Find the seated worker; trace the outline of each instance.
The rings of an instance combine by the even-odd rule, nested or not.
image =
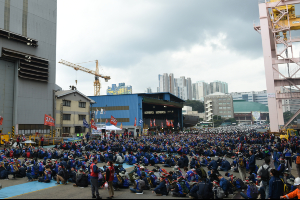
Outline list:
[[[121,176],[122,180],[122,186],[120,188],[128,189],[130,184],[129,180],[126,176],[125,171],[122,171],[118,174]]]
[[[188,191],[185,185],[185,183],[181,184],[176,180],[174,180],[172,184],[173,185],[173,189],[170,190],[173,192],[173,195],[171,196],[176,197],[185,197],[188,192],[186,191]]]
[[[0,179],[8,179],[8,174],[6,169],[4,165],[4,163],[0,163]]]
[[[208,170],[209,169],[217,170],[218,168],[218,166],[217,161],[209,159],[208,159],[210,162],[208,166]]]
[[[142,179],[145,183],[145,186],[141,189],[146,190],[150,190],[151,186],[150,186],[147,178],[144,171],[143,173],[142,171],[141,176],[141,181]]]
[[[223,190],[225,194],[225,195],[227,198],[229,193],[231,194],[234,192],[230,191],[229,184],[230,184],[228,180],[224,178],[221,174],[216,175],[218,176],[220,186]]]
[[[134,180],[134,187],[132,188],[130,188],[130,190],[132,193],[143,194],[143,188],[142,190],[143,185],[141,185],[141,180],[139,176],[137,175],[135,175],[133,176]]]
[[[227,172],[231,169],[231,165],[230,164],[227,160],[224,160],[221,162],[220,171],[224,171]]]
[[[76,184],[73,184],[74,187],[88,187],[88,178],[86,174],[84,173],[82,168],[81,168],[76,175]]]
[[[162,176],[160,178],[160,183],[152,192],[152,193],[156,193],[156,196],[159,196],[168,195],[168,192],[166,184],[165,178],[166,177]]]
[[[66,175],[66,171],[62,165],[60,167],[59,165],[58,172],[58,173],[56,177],[57,183],[55,184],[60,184],[60,180],[62,183],[62,184],[66,184],[67,182],[67,180],[65,180]]]
[[[41,182],[50,183],[51,179],[52,179],[50,166],[46,165],[48,166],[45,167],[44,176],[43,178],[39,178],[38,182]]]

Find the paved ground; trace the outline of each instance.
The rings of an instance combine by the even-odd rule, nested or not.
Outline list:
[[[30,188],[29,184],[25,184],[23,183],[28,183],[27,178],[18,179],[0,180],[0,182],[4,188],[9,187],[12,189],[12,193],[9,198],[18,199],[42,199],[40,198],[47,199],[91,199],[91,191],[90,187],[84,188],[73,187],[71,183],[67,185],[57,185],[59,186],[54,185],[54,181],[50,184],[54,186],[53,187],[30,192],[36,188]],[[171,195],[167,196],[156,196],[150,191],[144,191],[144,195],[135,194],[131,193],[128,189],[123,189],[119,191],[115,191],[114,197],[118,199],[139,199],[143,198],[154,199],[172,199],[176,198]],[[108,197],[108,191],[104,189],[100,189],[99,191],[102,198]],[[24,190],[24,194],[18,195],[18,196],[14,196],[14,190],[20,190],[18,186],[22,187],[22,191]],[[235,195],[229,198],[239,199],[241,198],[239,194],[235,193]],[[1,195],[1,189],[0,192],[0,199],[9,197],[4,194],[3,195],[4,189]],[[292,170],[292,174],[297,178],[295,167]],[[258,159],[256,163],[260,166],[264,162]],[[235,175],[235,176],[239,177],[239,174],[234,172],[230,171],[230,173]],[[168,171],[172,171],[172,168],[164,168]],[[129,168],[125,170],[130,171],[134,168],[133,167]],[[99,168],[105,164],[98,164]],[[33,183],[36,184],[48,184],[46,183]],[[219,172],[223,175],[226,174],[223,172]],[[148,167],[148,169],[153,169],[153,167]],[[227,159],[230,161],[231,163],[231,159]],[[207,172],[207,168],[203,168],[206,170]],[[17,195],[18,191],[16,191],[16,195]],[[22,184],[24,184],[24,189],[23,186]]]

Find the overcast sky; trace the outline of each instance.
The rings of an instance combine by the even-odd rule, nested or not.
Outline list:
[[[143,93],[147,87],[151,87],[155,93],[158,86],[158,74],[167,73],[173,73],[177,79],[181,76],[190,77],[193,83],[200,81],[210,82],[216,80],[227,82],[229,86],[229,92],[266,90],[266,87],[262,51],[261,37],[253,28],[253,22],[259,23],[258,0],[217,0],[213,1],[205,0],[105,0],[58,0],[57,31],[57,62],[62,59],[75,63],[80,63],[98,59],[101,66],[100,73],[111,76],[111,80],[107,83],[102,79],[101,95],[106,94],[107,87],[122,82],[133,87],[133,93]],[[57,63],[57,72],[56,83],[64,89],[68,89],[70,85],[75,85],[75,79],[79,80],[77,89],[87,95],[93,95],[93,76]],[[80,65],[95,70],[95,62]]]

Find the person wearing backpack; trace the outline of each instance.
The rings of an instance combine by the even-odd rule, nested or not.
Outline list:
[[[284,185],[283,181],[279,178],[279,174],[277,170],[273,169],[272,169],[270,173],[271,178],[269,182],[269,196],[266,196],[270,199],[279,199],[282,195],[283,197]]]
[[[244,180],[245,182],[246,176],[246,162],[245,158],[244,158],[242,153],[239,153],[238,156],[238,169],[240,176],[243,182]]]
[[[135,175],[133,176],[134,180],[134,187],[129,189],[131,190],[130,191],[133,193],[139,194],[143,194],[143,185],[141,184],[141,180],[139,176],[137,175]]]
[[[182,181],[181,183],[176,180],[175,179],[172,183],[173,187],[174,188],[170,190],[174,193],[173,194],[172,196],[175,197],[186,197],[186,194],[188,194],[188,190],[186,186],[185,187],[185,183],[182,184]]]
[[[271,167],[269,166],[270,164],[270,158],[265,158],[265,164],[261,166],[258,170],[257,174],[261,177],[262,187],[264,188],[265,192],[265,196],[268,197],[269,195],[269,185],[270,175]]]
[[[255,184],[251,183],[248,186],[246,194],[242,192],[240,192],[240,195],[245,199],[257,199],[258,195],[258,190]]]
[[[287,166],[290,166],[292,170],[292,151],[288,148],[290,147],[286,147],[286,149],[284,149],[283,154],[284,156],[287,161]]]

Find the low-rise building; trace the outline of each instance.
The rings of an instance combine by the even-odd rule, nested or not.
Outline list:
[[[84,134],[88,132],[88,128],[83,127],[83,122],[84,118],[89,124],[90,120],[90,113],[92,104],[95,104],[95,101],[94,101],[80,92],[76,90],[64,90],[55,92],[56,104],[56,136],[77,136],[77,134]]]
[[[269,119],[269,111],[267,106],[263,104],[255,102],[250,102],[243,100],[235,100],[233,101],[234,111],[234,117],[239,123],[246,124],[252,124],[255,122],[260,121],[258,122],[268,121]]]
[[[212,120],[214,115],[216,115],[220,116],[225,119],[232,118],[234,117],[234,113],[232,96],[231,95],[218,92],[217,92],[215,93],[214,93],[205,97],[204,100],[205,106],[205,119],[206,121],[210,121]]]

